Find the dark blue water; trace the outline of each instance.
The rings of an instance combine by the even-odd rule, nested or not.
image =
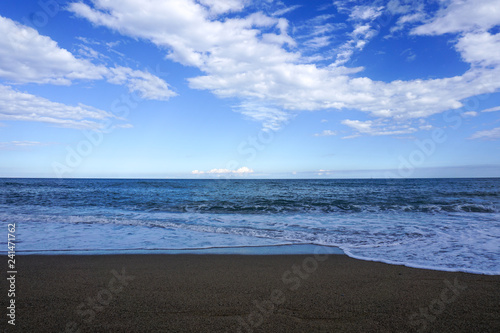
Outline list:
[[[149,250],[206,247],[314,243],[341,247],[349,256],[421,267],[499,274],[500,234],[500,178],[490,179],[404,179],[372,180],[153,180],[71,179],[67,180],[47,179],[0,179],[0,219],[4,224],[16,223],[18,227],[18,251],[24,252],[85,251],[102,253],[113,250]]]

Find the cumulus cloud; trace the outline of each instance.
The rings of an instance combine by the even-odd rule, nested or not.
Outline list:
[[[331,65],[319,65],[301,54],[296,42],[288,35],[289,25],[286,19],[266,15],[260,12],[231,18],[214,16],[211,8],[192,0],[177,1],[94,0],[92,5],[75,3],[69,5],[69,10],[96,25],[107,27],[124,35],[150,41],[162,49],[167,49],[167,58],[185,65],[198,68],[204,74],[187,80],[192,88],[208,90],[222,98],[237,98],[242,101],[236,110],[264,124],[266,129],[277,129],[298,112],[328,109],[356,109],[367,113],[374,118],[371,124],[350,120],[344,124],[361,134],[378,135],[409,133],[417,129],[411,126],[412,119],[423,118],[448,110],[462,107],[462,100],[476,95],[494,92],[500,88],[500,66],[496,60],[486,60],[480,52],[472,50],[473,45],[497,47],[496,36],[484,31],[477,32],[475,22],[484,30],[500,22],[500,15],[495,14],[500,5],[485,14],[498,1],[482,0],[476,8],[471,8],[473,1],[443,2],[436,16],[413,30],[415,34],[439,34],[458,31],[464,32],[456,47],[464,59],[474,65],[462,75],[435,79],[383,82],[352,74],[361,70],[344,67],[352,55],[361,50],[377,34],[374,21],[381,15],[382,7],[366,6],[345,7],[343,2],[336,2],[337,7],[349,15],[352,26],[348,41],[337,48],[336,60]],[[413,16],[408,3],[394,2],[391,10]],[[312,39],[320,35],[311,38],[311,48],[327,45],[327,39]],[[406,22],[416,22],[417,18],[407,17]],[[462,16],[470,9],[472,18]],[[234,5],[231,10],[236,11],[240,7]],[[487,19],[477,19],[484,14]]]
[[[240,11],[244,8],[248,1],[244,0],[197,0],[202,4],[208,7],[211,12],[215,14],[219,14],[236,11]]]
[[[75,106],[71,106],[51,101],[47,99],[15,90],[8,86],[0,85],[0,120],[7,120],[37,121],[51,124],[60,127],[98,130],[104,127],[103,122],[107,119],[115,117],[110,113],[82,104]]]
[[[494,34],[494,35],[487,32],[478,32],[476,33],[468,33],[461,37],[456,45],[456,49],[460,52],[464,61],[479,66],[483,66],[500,65],[500,33]]]
[[[0,76],[13,82],[22,83],[32,82],[36,83],[69,84],[75,79],[91,79],[89,80],[102,79],[106,72],[106,68],[102,66],[96,66],[86,60],[76,58],[68,51],[59,47],[56,42],[48,37],[40,35],[35,29],[22,25],[10,19],[0,16],[0,33],[3,37],[0,41]]]
[[[212,169],[208,171],[204,171],[194,170],[192,172],[193,175],[214,174],[216,175],[229,174],[240,175],[253,173],[254,171],[251,169],[247,167],[242,167],[236,170],[224,169],[225,168],[217,169]]]
[[[455,33],[469,31],[481,30],[485,31],[499,24],[500,12],[500,0],[463,0],[461,1],[454,1],[446,2],[447,6],[439,10],[437,14],[428,22],[415,28],[412,33],[420,35],[439,35],[447,33]]]
[[[71,52],[59,47],[57,43],[49,37],[40,35],[35,29],[25,26],[5,17],[0,16],[0,34],[5,37],[0,39],[0,77],[13,84],[32,83],[47,84],[68,85],[77,80],[100,80],[104,79],[111,83],[127,86],[130,92],[135,92],[141,97],[147,99],[166,100],[175,95],[169,88],[168,84],[161,79],[147,72],[117,66],[109,68],[102,65],[96,65],[86,59],[76,58]],[[88,47],[82,50],[91,58],[97,57],[97,53]]]

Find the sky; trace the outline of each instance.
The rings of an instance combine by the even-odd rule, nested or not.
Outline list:
[[[500,0],[275,1],[271,0],[104,0],[78,1],[54,0],[5,0],[0,3],[0,177],[111,178],[392,178],[425,177],[500,177]]]

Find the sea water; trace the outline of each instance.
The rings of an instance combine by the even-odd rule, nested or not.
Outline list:
[[[98,179],[0,179],[0,220],[4,226],[5,236],[0,239],[1,252],[7,252],[7,224],[16,223],[16,254],[40,253],[49,254],[157,253],[168,250],[200,249],[291,244],[313,244],[339,247],[347,255],[356,258],[431,269],[489,274],[500,274],[500,178],[483,178],[479,179],[386,179],[326,180],[190,180]]]

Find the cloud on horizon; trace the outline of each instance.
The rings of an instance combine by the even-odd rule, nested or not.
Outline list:
[[[202,174],[219,175],[229,174],[236,175],[241,175],[254,173],[255,172],[251,169],[247,167],[242,167],[235,170],[223,169],[225,168],[217,169],[212,169],[208,171],[204,171],[194,170],[191,173],[194,175],[204,175]]]

